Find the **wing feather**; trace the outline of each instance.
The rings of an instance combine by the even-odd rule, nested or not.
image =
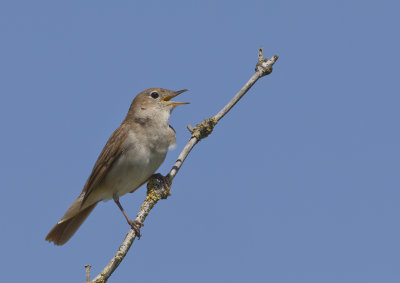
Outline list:
[[[107,142],[105,146],[99,156],[93,168],[92,172],[87,181],[82,191],[84,195],[81,205],[81,208],[88,197],[96,188],[102,181],[109,171],[113,164],[118,158],[121,154],[123,150],[123,144],[126,138],[127,134],[129,130],[129,125],[124,123],[116,129]]]

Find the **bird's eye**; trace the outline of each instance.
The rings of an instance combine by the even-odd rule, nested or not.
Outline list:
[[[159,95],[157,92],[153,91],[154,92],[150,92],[152,93],[150,94],[152,98],[156,99],[157,97],[158,99]]]

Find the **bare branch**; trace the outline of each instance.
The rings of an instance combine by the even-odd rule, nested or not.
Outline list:
[[[167,176],[168,181],[171,184],[186,158],[194,146],[202,139],[211,134],[215,126],[245,94],[255,83],[260,78],[271,73],[272,71],[272,67],[278,58],[277,54],[268,59],[263,58],[263,48],[261,47],[258,54],[258,61],[255,69],[255,73],[242,88],[225,107],[214,116],[193,127],[187,126],[192,135],[188,142],[178,157],[178,158]],[[171,186],[167,189],[163,188],[156,179],[151,179],[147,185],[147,195],[138,214],[136,219],[142,223],[144,222],[147,216],[156,203],[161,199],[165,199],[168,197]],[[124,258],[136,237],[134,230],[130,230],[127,234],[124,240],[116,254],[110,261],[109,263],[93,281],[97,283],[106,282]]]
[[[84,282],[89,283],[90,283],[90,272],[91,266],[89,265],[85,265],[86,275],[86,281]]]
[[[272,67],[277,60],[279,55],[275,55],[268,59],[263,59],[263,48],[261,47],[259,51],[259,60],[257,63],[255,70],[256,72],[242,88],[234,97],[218,114],[213,117],[218,121],[225,115],[230,111],[230,110],[244,95],[255,83],[258,79],[262,77],[271,73],[272,71]]]

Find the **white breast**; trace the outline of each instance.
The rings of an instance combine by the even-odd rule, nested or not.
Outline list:
[[[148,180],[151,175],[157,170],[164,160],[168,150],[169,144],[164,142],[163,139],[154,140],[154,138],[148,137],[144,139],[137,136],[132,132],[130,132],[124,145],[123,146],[123,151],[119,158],[116,160],[106,177],[103,184],[104,186],[104,192],[103,199],[108,199],[112,198],[114,194],[121,196],[127,193],[136,190],[141,185]]]

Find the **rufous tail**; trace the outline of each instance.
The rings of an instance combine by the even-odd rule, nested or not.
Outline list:
[[[62,220],[53,227],[46,237],[46,240],[50,242],[54,242],[55,245],[62,245],[66,243],[74,234],[82,224],[98,203],[94,203],[80,211],[75,215],[65,220]]]

